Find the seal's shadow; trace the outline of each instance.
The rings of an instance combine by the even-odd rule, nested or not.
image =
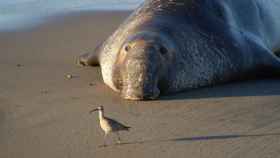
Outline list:
[[[160,100],[172,100],[193,99],[214,98],[228,97],[232,97],[253,96],[267,96],[280,95],[280,80],[274,79],[265,79],[261,80],[251,80],[234,82],[221,85],[216,85],[212,87],[208,87],[190,90],[190,91],[183,92],[172,95],[168,95],[160,97]]]

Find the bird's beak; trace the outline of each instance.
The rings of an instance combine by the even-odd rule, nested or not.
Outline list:
[[[94,112],[100,110],[98,109],[94,109],[88,112],[90,113],[90,114]]]

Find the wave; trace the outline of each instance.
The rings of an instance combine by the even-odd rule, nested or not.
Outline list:
[[[18,29],[31,26],[43,20],[47,17],[62,13],[66,13],[76,11],[102,10],[128,10],[136,8],[144,0],[46,0],[11,0],[13,1],[0,0],[0,30],[11,30]]]

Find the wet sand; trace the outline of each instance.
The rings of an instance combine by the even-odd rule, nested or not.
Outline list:
[[[183,158],[187,157],[198,158],[206,157],[221,158],[237,158],[241,157],[248,158],[275,158],[280,156],[280,81],[275,79],[265,79],[254,81],[246,81],[195,90],[170,96],[165,96],[155,101],[135,102],[122,100],[119,96],[103,84],[99,67],[82,68],[75,65],[75,60],[78,55],[93,50],[96,45],[110,34],[128,14],[128,12],[86,12],[56,18],[35,28],[19,32],[0,33],[0,69],[1,73],[0,82],[0,158],[7,158],[88,158],[99,157],[103,158],[112,157],[116,158],[131,157],[139,158],[148,157],[170,157]],[[103,133],[99,127],[97,115],[89,115],[88,111],[99,105],[104,105],[106,114],[132,127],[131,132],[125,132],[121,134],[123,141],[122,145],[115,145],[116,138],[112,135],[108,139],[108,147],[100,147],[103,143]],[[66,78],[68,74],[74,75],[71,79]]]

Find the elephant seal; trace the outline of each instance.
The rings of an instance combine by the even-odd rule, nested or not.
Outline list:
[[[133,100],[138,100],[155,99],[161,94],[168,94],[190,89],[223,83],[252,76],[271,75],[279,76],[280,72],[279,48],[280,48],[280,0],[274,0],[266,1],[260,0],[146,0],[143,4],[138,7],[117,30],[92,53],[85,54],[79,57],[78,62],[82,65],[88,65],[92,66],[100,64],[104,82],[115,91],[120,92],[123,98]]]

